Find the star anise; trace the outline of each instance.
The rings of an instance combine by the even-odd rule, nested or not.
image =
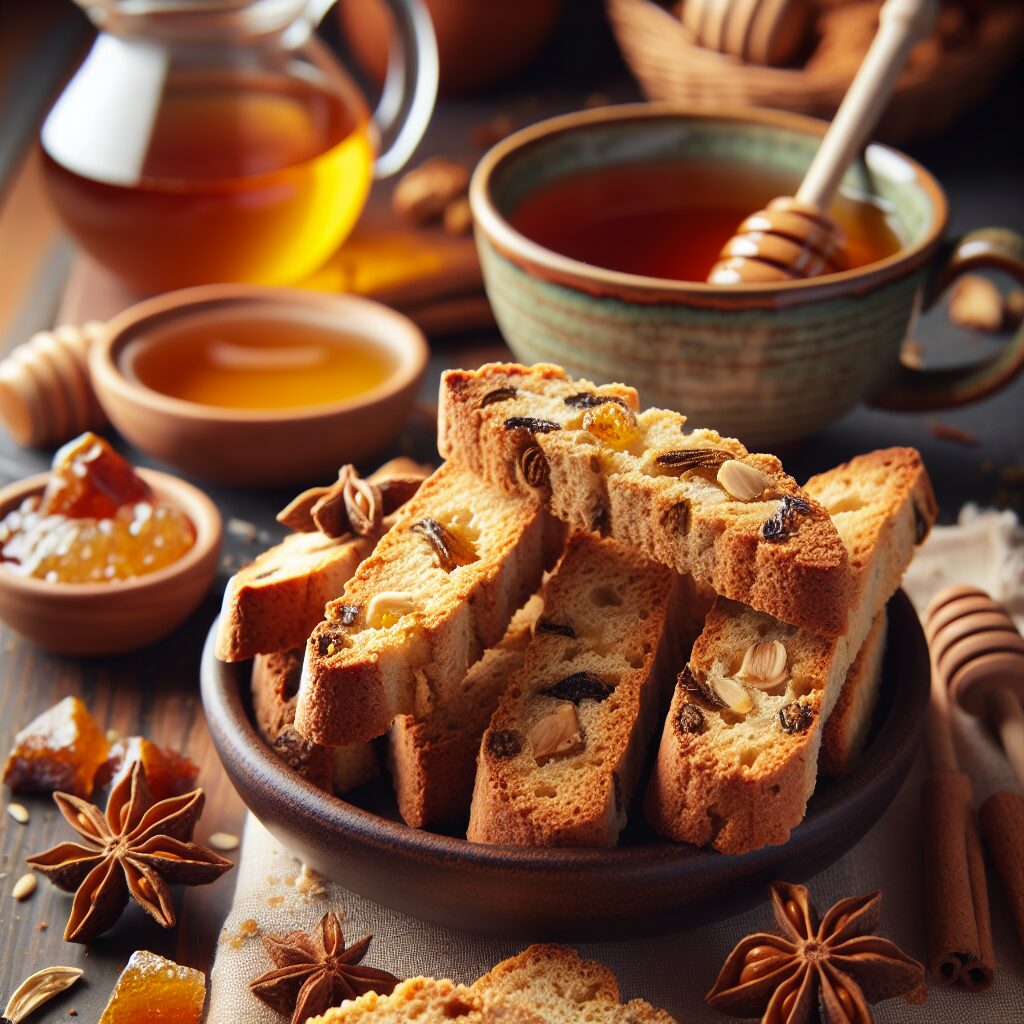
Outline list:
[[[202,789],[156,803],[151,794],[142,765],[137,762],[131,773],[110,791],[105,813],[91,803],[66,793],[54,793],[54,800],[67,822],[86,840],[84,845],[67,841],[28,860],[28,864],[63,890],[76,893],[64,937],[66,941],[87,943],[110,928],[120,916],[131,895],[163,928],[173,927],[175,920],[170,884],[198,885],[211,883],[234,865],[211,851],[190,841],[205,802]]]
[[[757,933],[744,938],[731,952],[706,1000],[711,1007],[730,1016],[748,1018],[761,1015],[762,1024],[871,1024],[870,1004],[903,994],[912,1000],[923,992],[924,968],[889,941],[872,934],[879,922],[881,893],[844,899],[832,906],[820,921],[805,887],[776,881],[771,887],[774,915],[783,935]]]
[[[371,991],[384,995],[391,993],[400,980],[386,971],[360,966],[373,937],[367,936],[346,948],[342,928],[335,912],[327,912],[312,935],[297,931],[281,936],[264,935],[263,940],[266,951],[276,967],[253,981],[249,986],[254,995],[282,1015],[290,1015],[292,1024],[303,1024],[310,1017],[317,1016],[349,999]]]

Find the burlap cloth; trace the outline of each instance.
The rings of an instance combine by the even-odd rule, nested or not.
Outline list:
[[[278,1024],[283,1019],[250,995],[247,983],[270,966],[258,935],[246,935],[245,921],[271,933],[311,929],[328,907],[342,912],[348,938],[376,935],[366,962],[404,977],[425,974],[470,982],[502,958],[520,951],[522,944],[493,941],[425,924],[369,902],[330,882],[321,887],[250,815],[238,866],[236,899],[226,924],[211,978],[210,1024]],[[820,910],[844,896],[883,890],[882,932],[919,960],[926,958],[917,793],[926,768],[922,757],[886,814],[857,846],[809,883]],[[650,940],[579,946],[581,954],[604,961],[617,972],[625,997],[642,997],[674,1014],[681,1022],[726,1021],[702,1001],[729,950],[743,935],[772,926],[766,902],[751,911],[710,926]],[[1024,613],[1024,532],[1009,513],[980,512],[967,507],[958,526],[937,528],[918,554],[904,585],[920,609],[938,588],[950,582],[974,582],[1008,605],[1020,623]],[[1024,957],[996,879],[990,870],[997,969],[995,985],[985,994],[970,994],[931,987],[925,1007],[890,1001],[875,1008],[878,1022],[1001,1024],[1024,1021]],[[979,801],[994,789],[1014,785],[996,742],[980,723],[955,712],[960,760],[973,776]]]

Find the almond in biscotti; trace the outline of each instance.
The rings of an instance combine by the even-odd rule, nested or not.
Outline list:
[[[752,643],[745,651],[740,669],[736,672],[736,679],[762,690],[771,690],[783,685],[788,679],[787,663],[789,659],[784,644],[776,639]]]
[[[545,715],[535,723],[530,734],[534,757],[542,765],[553,758],[577,752],[583,748],[584,744],[576,709],[573,703],[564,701],[559,703],[558,707]]]

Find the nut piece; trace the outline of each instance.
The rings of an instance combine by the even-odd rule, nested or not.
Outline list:
[[[788,678],[787,666],[788,658],[785,646],[778,640],[754,642],[745,651],[741,666],[735,677],[738,680],[763,690],[771,690],[785,683]]]
[[[555,709],[537,721],[533,727],[530,735],[534,755],[538,764],[543,764],[555,757],[577,752],[584,746],[575,706],[569,702],[563,702]]]
[[[1004,317],[1004,308],[1002,296],[993,282],[986,278],[976,274],[969,274],[961,278],[954,286],[949,303],[949,316],[952,323],[966,328],[995,333],[1001,329]]]
[[[216,832],[209,837],[208,843],[210,847],[215,850],[225,852],[229,852],[237,849],[240,844],[240,837],[234,834],[223,832]]]
[[[737,714],[744,715],[753,709],[753,701],[746,687],[741,683],[728,677],[715,680],[709,680],[708,685],[721,703],[727,708]]]
[[[735,459],[730,459],[722,464],[717,473],[717,480],[730,496],[740,501],[746,502],[759,500],[763,497],[767,483],[762,473],[755,468]]]
[[[37,879],[34,873],[29,872],[20,877],[12,888],[12,897],[17,901],[23,901],[29,898],[34,892],[37,886]]]
[[[406,173],[399,181],[393,194],[392,207],[397,216],[408,223],[423,225],[435,222],[441,219],[448,205],[466,193],[469,181],[469,170],[464,166],[444,157],[433,157]]]
[[[367,623],[372,628],[389,628],[394,625],[405,615],[417,611],[417,605],[414,597],[410,592],[386,591],[376,595],[369,603],[367,610]]]
[[[7,812],[12,819],[20,824],[24,825],[28,823],[30,819],[30,814],[27,808],[20,804],[16,803],[12,803],[7,805]]]

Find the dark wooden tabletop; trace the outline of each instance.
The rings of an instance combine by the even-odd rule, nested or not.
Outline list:
[[[0,626],[0,755],[9,749],[15,732],[32,717],[68,694],[80,695],[104,727],[126,735],[142,733],[157,742],[187,752],[201,767],[200,782],[207,794],[207,809],[196,836],[202,841],[213,831],[240,832],[245,814],[213,751],[197,691],[199,654],[229,572],[260,550],[239,531],[226,536],[225,559],[214,591],[184,626],[156,646],[122,657],[82,660],[48,654]],[[6,350],[53,322],[74,253],[45,200],[33,143],[41,116],[89,38],[87,27],[64,0],[1,0],[0,5],[0,350]],[[10,894],[26,857],[68,837],[68,830],[48,799],[23,799],[32,816],[25,827],[0,814],[0,1007],[22,978],[44,967],[62,964],[84,967],[86,982],[36,1016],[37,1020],[97,1020],[119,969],[133,950],[145,947],[201,969],[209,968],[232,892],[231,874],[207,889],[181,890],[176,899],[180,926],[165,933],[133,905],[113,932],[88,948],[65,944],[61,937],[71,901],[43,881],[31,899],[17,904]],[[799,478],[865,450],[894,443],[917,445],[925,454],[947,522],[968,501],[1024,509],[1024,379],[999,395],[969,408],[935,417],[855,411],[788,456],[788,467]],[[625,99],[636,95],[600,19],[599,4],[575,5],[542,67],[499,96],[442,103],[422,153],[464,151],[470,128],[498,111],[521,123],[577,107],[594,92]],[[951,195],[953,233],[987,224],[1024,230],[1024,191],[1020,187],[1024,140],[1020,118],[1024,73],[1021,69],[986,106],[944,138],[911,150],[935,173]],[[926,317],[917,331],[935,362],[981,357],[1000,342],[953,331],[942,309]],[[500,337],[484,334],[436,341],[423,397],[429,401],[443,366],[479,362],[502,351]],[[207,488],[224,513],[277,536],[273,515],[288,494]],[[20,449],[5,436],[0,439],[0,484],[46,468],[52,452]],[[944,424],[963,432],[960,442],[942,436]],[[138,464],[150,463],[141,453],[128,452]],[[420,438],[420,456],[431,454]]]

